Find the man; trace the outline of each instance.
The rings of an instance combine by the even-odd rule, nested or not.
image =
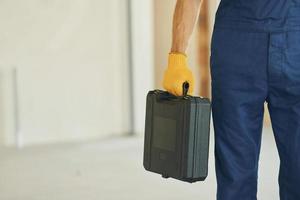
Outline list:
[[[264,103],[268,104],[274,133],[281,162],[279,175],[280,195],[281,200],[300,200],[300,51],[300,0],[221,0],[215,23],[211,49],[212,107],[215,136],[215,151],[217,182],[218,183],[217,200],[257,200],[257,176],[264,108]],[[176,95],[182,95],[182,83],[188,81],[190,85],[190,94],[192,94],[194,86],[193,76],[187,65],[187,57],[185,53],[191,34],[198,16],[201,0],[178,0],[175,11],[173,26],[173,39],[168,68],[165,73],[163,84],[166,90]]]

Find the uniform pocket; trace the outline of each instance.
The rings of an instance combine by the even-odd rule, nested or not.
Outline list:
[[[299,95],[300,93],[300,31],[290,31],[286,33],[288,45],[287,44],[287,49],[285,49],[284,53],[283,68],[283,72],[285,80],[285,84],[290,93],[293,93]]]
[[[268,65],[267,64],[268,33],[250,33],[246,31],[240,31],[222,28],[214,28],[213,35],[211,42],[211,78],[213,85],[218,87],[237,88],[243,87],[243,85],[250,85],[247,83],[255,84],[260,81],[256,78],[265,72],[264,66]]]

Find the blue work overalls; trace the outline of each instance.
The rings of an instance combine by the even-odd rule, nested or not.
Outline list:
[[[281,162],[279,175],[280,195],[280,200],[300,200],[300,0],[221,0],[216,18],[212,40],[211,53],[212,101],[213,118],[215,133],[215,151],[217,182],[217,200],[257,200],[257,177],[264,108],[264,104],[267,103],[271,118],[272,126]]]

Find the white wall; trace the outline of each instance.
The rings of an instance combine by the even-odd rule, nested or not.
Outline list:
[[[0,90],[0,119],[0,143],[11,145],[19,142],[19,145],[26,144],[51,142],[95,138],[125,133],[129,128],[128,62],[127,25],[127,8],[126,1],[118,0],[53,0],[49,1],[41,0],[2,0],[0,4],[0,62],[1,72],[0,81],[1,85]],[[14,81],[16,81],[17,99],[13,92],[14,88]],[[16,67],[16,79],[14,80],[12,67]],[[17,139],[14,134],[16,129],[18,137]],[[13,116],[15,112],[19,116]]]
[[[17,116],[15,112],[16,112],[15,106],[16,102],[14,97],[16,96],[15,92],[15,71],[13,66],[9,67],[4,67],[0,65],[0,145],[5,144],[14,144],[16,139],[15,135],[16,133],[16,125],[17,127],[16,120]]]
[[[132,56],[132,68],[133,110],[133,129],[134,133],[140,134],[144,134],[145,113],[146,103],[146,96],[148,91],[154,89],[154,47],[153,20],[153,0],[131,0],[131,26]]]

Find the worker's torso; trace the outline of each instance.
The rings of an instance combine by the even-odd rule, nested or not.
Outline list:
[[[300,0],[221,0],[221,1],[216,17],[216,26],[220,26],[230,28],[237,28],[253,30],[264,31],[271,31],[294,30],[300,30]]]

